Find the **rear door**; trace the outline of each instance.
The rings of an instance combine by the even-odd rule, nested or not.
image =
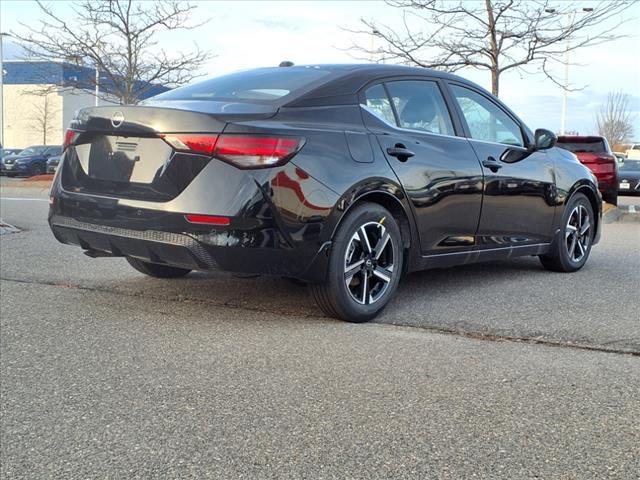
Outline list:
[[[466,85],[450,83],[451,92],[465,125],[469,141],[482,165],[485,181],[483,205],[477,236],[478,246],[488,248],[543,243],[550,242],[552,235],[552,228],[555,211],[555,183],[553,159],[544,151],[531,152],[525,146],[525,138],[521,124],[497,103],[481,92]]]
[[[435,80],[398,80],[373,85],[365,90],[361,98],[365,123],[376,137],[389,163],[399,179],[410,201],[418,228],[422,254],[447,253],[468,248],[473,245],[482,203],[482,170],[473,150],[465,138],[455,136],[461,125],[450,114],[445,103],[439,82]]]

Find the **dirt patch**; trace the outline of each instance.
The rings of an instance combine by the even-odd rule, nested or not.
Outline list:
[[[42,175],[38,175],[29,177],[22,180],[24,182],[42,182],[51,183],[53,179],[53,174],[44,174]]]
[[[20,188],[50,188],[53,178],[53,174],[46,174],[42,175],[34,176],[22,179],[15,179],[18,181],[13,181],[9,183],[3,184],[3,188],[15,187]]]

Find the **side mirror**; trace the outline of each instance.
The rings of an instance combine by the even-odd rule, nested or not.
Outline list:
[[[44,156],[44,158],[48,158],[52,156],[51,155],[50,153],[46,153],[42,156]]]
[[[536,129],[534,137],[534,150],[543,150],[552,148],[556,144],[557,140],[557,136],[552,132],[546,129]]]

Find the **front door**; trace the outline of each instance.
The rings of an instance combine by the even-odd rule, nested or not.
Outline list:
[[[418,229],[422,254],[447,253],[472,248],[481,210],[483,178],[480,164],[468,140],[457,135],[437,81],[419,80],[399,80],[376,85],[366,90],[363,100],[365,111],[365,123],[376,136],[381,148],[409,198]]]
[[[523,130],[518,122],[508,114],[495,102],[478,91],[456,84],[449,84],[452,94],[466,123],[470,142],[482,166],[485,178],[484,197],[477,237],[477,246],[486,248],[544,243],[551,242],[552,228],[555,211],[555,186],[553,161],[545,151],[532,152],[526,148]]]

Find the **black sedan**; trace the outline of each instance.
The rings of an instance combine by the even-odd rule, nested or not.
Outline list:
[[[619,167],[618,177],[619,185],[618,193],[621,195],[636,195],[640,194],[640,160],[627,160]]]
[[[568,273],[582,268],[600,235],[601,201],[594,175],[569,152],[554,148],[556,137],[548,130],[531,131],[507,106],[478,86],[455,75],[424,69],[385,65],[316,65],[257,69],[206,80],[159,95],[138,106],[106,106],[80,110],[66,134],[65,150],[52,187],[49,223],[58,241],[79,246],[91,257],[124,256],[137,271],[156,277],[180,277],[195,269],[278,275],[305,281],[325,314],[356,322],[369,321],[390,301],[402,275],[417,270],[528,255],[538,256],[546,269]]]

